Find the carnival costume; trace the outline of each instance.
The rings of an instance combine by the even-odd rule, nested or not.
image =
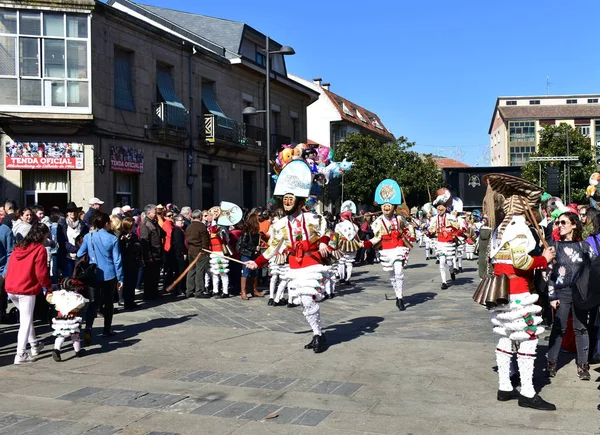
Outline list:
[[[482,181],[487,182],[489,191],[486,197],[487,207],[492,207],[490,214],[499,209],[498,204],[502,200],[502,209],[505,214],[503,221],[496,229],[492,238],[489,256],[493,265],[493,275],[482,280],[474,296],[476,301],[494,310],[492,316],[493,331],[501,336],[496,349],[496,357],[499,379],[498,401],[505,401],[518,398],[519,406],[542,410],[556,410],[555,406],[543,400],[535,391],[533,384],[533,376],[538,338],[544,331],[543,327],[538,326],[543,320],[538,315],[542,309],[537,303],[539,295],[530,293],[530,289],[533,285],[533,271],[537,268],[546,268],[548,262],[546,256],[530,256],[529,252],[536,248],[536,243],[532,233],[526,222],[526,217],[531,208],[538,206],[543,192],[539,187],[520,179],[502,174],[487,174]],[[520,392],[513,388],[510,377],[512,357],[515,347],[517,351],[517,359],[520,376],[521,388]]]
[[[440,273],[442,282],[441,289],[447,289],[447,279],[446,266],[450,267],[450,275],[452,280],[455,281],[456,267],[456,246],[455,237],[458,232],[458,224],[457,220],[447,212],[452,203],[452,199],[449,189],[443,188],[437,191],[438,197],[433,201],[433,206],[437,208],[437,215],[430,219],[428,230],[430,237],[435,238],[435,246],[437,255],[439,262]]]
[[[47,294],[47,301],[55,306],[58,315],[52,319],[52,327],[53,331],[52,335],[56,337],[53,352],[53,359],[58,362],[61,361],[61,348],[66,338],[71,337],[76,356],[81,356],[80,330],[82,319],[78,314],[79,310],[85,305],[84,297],[79,293],[84,291],[84,284],[77,280],[70,278],[65,278],[62,283],[63,289]]]
[[[338,265],[338,274],[341,283],[345,283],[350,284],[353,268],[353,264],[356,258],[356,254],[362,245],[358,237],[358,233],[359,229],[357,225],[352,222],[352,216],[356,214],[357,210],[355,203],[351,201],[347,201],[342,204],[340,217],[342,222],[337,223],[334,230],[337,241],[337,250],[342,253]]]
[[[375,203],[381,205],[383,214],[374,221],[372,227],[375,236],[368,242],[374,246],[381,242],[380,261],[384,271],[389,273],[390,280],[396,296],[396,305],[400,311],[404,311],[405,307],[403,299],[404,266],[409,252],[409,246],[406,235],[406,221],[402,216],[396,215],[395,208],[402,203],[402,195],[400,187],[396,181],[387,178],[378,185],[375,195]],[[369,247],[366,242],[364,247]]]
[[[211,251],[209,263],[209,269],[212,280],[212,290],[214,295],[218,294],[219,290],[219,283],[220,281],[223,295],[227,295],[229,286],[229,261],[224,255],[231,255],[228,246],[228,233],[227,229],[218,225],[217,221],[221,213],[221,208],[217,206],[210,208],[209,213],[213,216],[213,220],[208,229],[210,237]]]
[[[283,244],[278,251],[279,252],[269,260],[269,269],[271,277],[270,284],[268,305],[273,306],[282,306],[287,304],[288,300],[282,298],[284,292],[288,287],[289,281],[288,277],[289,271],[288,258],[289,254]],[[282,236],[276,234],[277,222],[283,219],[275,218],[271,225],[269,232],[269,239]]]
[[[327,268],[324,264],[320,251],[327,250],[326,246],[330,239],[326,235],[326,221],[320,216],[310,212],[304,213],[301,208],[305,199],[309,194],[312,183],[312,175],[309,167],[302,161],[296,160],[287,164],[283,169],[277,180],[274,196],[283,197],[284,210],[288,217],[279,220],[275,225],[274,237],[269,240],[269,247],[253,262],[248,262],[248,267],[262,267],[285,246],[289,253],[289,265],[290,269],[287,278],[291,281],[289,286],[299,298],[303,308],[303,314],[314,332],[313,340],[304,348],[313,349],[316,354],[325,350],[325,340],[321,327],[320,309],[318,303],[323,297],[323,273]]]

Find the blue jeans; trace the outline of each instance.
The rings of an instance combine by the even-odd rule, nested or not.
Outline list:
[[[244,264],[242,267],[242,278],[257,277],[259,276],[259,270],[252,270],[248,269]],[[242,255],[240,260],[244,262],[248,261],[255,260],[257,256],[253,256],[253,258],[247,257]]]

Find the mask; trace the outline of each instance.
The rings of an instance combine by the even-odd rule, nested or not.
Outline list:
[[[391,216],[392,216],[395,207],[391,204],[390,203],[386,203],[381,206],[381,209],[384,215],[388,217]]]

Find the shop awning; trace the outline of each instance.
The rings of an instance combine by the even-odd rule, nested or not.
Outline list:
[[[177,126],[184,127],[186,123],[185,121],[186,109],[179,99],[176,93],[172,76],[166,71],[159,70],[157,72],[157,87],[161,96],[168,107],[167,110],[167,123]]]
[[[225,116],[217,101],[216,96],[212,84],[208,83],[204,83],[202,86],[202,101],[207,110],[212,114],[216,116],[217,125],[228,128],[233,128],[233,121]]]

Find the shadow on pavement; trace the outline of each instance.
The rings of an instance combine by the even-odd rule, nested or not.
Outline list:
[[[422,293],[417,293],[409,295],[403,297],[404,301],[407,306],[407,310],[415,306],[426,302],[435,299],[438,293],[432,292],[420,292]]]
[[[425,263],[420,263],[410,264],[410,263],[404,268],[406,269],[410,269],[423,268],[427,267],[427,264]]]
[[[384,317],[368,316],[352,319],[340,324],[332,325],[324,329],[326,333],[327,343],[328,347],[353,340],[363,335],[375,332],[379,325],[384,319]]]

